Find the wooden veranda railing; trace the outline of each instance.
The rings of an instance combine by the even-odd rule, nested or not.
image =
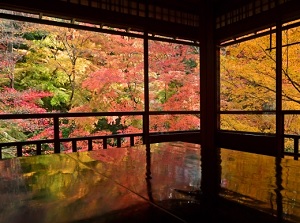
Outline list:
[[[218,146],[243,151],[261,154],[275,156],[278,154],[276,150],[277,145],[278,141],[275,137],[279,137],[283,139],[283,148],[282,155],[287,156],[293,156],[295,160],[298,160],[300,156],[299,149],[300,134],[297,133],[298,130],[300,133],[300,126],[298,129],[294,129],[294,134],[288,133],[290,128],[286,117],[289,115],[295,117],[300,116],[300,110],[285,110],[279,111],[272,110],[268,111],[219,111],[219,114],[228,115],[272,115],[280,119],[283,123],[280,130],[281,134],[277,135],[276,132],[265,134],[267,133],[249,132],[242,131],[222,130],[218,131]],[[286,141],[290,139],[290,144],[288,147]]]
[[[8,148],[15,148],[17,157],[23,156],[23,152],[24,147],[30,145],[35,147],[36,155],[42,155],[42,145],[49,144],[54,144],[54,153],[61,153],[61,144],[65,142],[70,142],[71,144],[72,152],[77,152],[78,148],[77,146],[78,142],[86,142],[88,151],[93,150],[93,142],[97,140],[102,140],[102,149],[108,149],[108,139],[115,139],[116,143],[115,147],[122,147],[122,140],[126,138],[129,139],[130,146],[134,146],[136,142],[136,138],[142,138],[142,142],[145,143],[145,138],[148,138],[147,142],[153,143],[165,141],[176,141],[180,140],[188,142],[193,142],[200,143],[200,130],[184,131],[163,132],[149,133],[149,129],[143,129],[143,131],[139,133],[125,133],[105,135],[64,138],[60,137],[60,119],[64,118],[89,117],[127,116],[142,116],[143,123],[145,119],[146,113],[141,111],[142,112],[101,112],[79,113],[49,113],[27,114],[0,114],[0,120],[30,119],[40,119],[47,118],[52,120],[51,122],[53,126],[53,138],[49,139],[33,140],[13,142],[0,142],[0,159],[3,159],[3,149]],[[170,111],[166,112],[151,112],[152,115],[179,114],[199,114],[199,111]],[[148,125],[143,125],[143,128],[148,128]]]
[[[298,160],[300,156],[299,151],[299,143],[300,135],[298,134],[287,134],[288,131],[288,126],[285,127],[285,124],[284,127],[285,128],[287,128],[287,129],[283,129],[284,137],[285,140],[292,140],[293,142],[293,146],[291,150],[292,151],[284,151],[284,155],[293,156],[294,156],[294,160]],[[286,110],[282,112],[282,118],[284,122],[285,123],[286,123],[286,116],[290,115],[295,116],[299,116],[300,118],[300,111],[298,110]],[[300,131],[300,127],[299,125],[299,129]]]
[[[67,142],[71,143],[72,152],[78,151],[78,142],[86,142],[87,150],[93,150],[93,143],[97,140],[101,140],[103,149],[108,148],[108,142],[110,139],[114,139],[115,147],[122,147],[122,140],[126,139],[130,146],[136,145],[137,138],[142,140],[142,143],[145,143],[145,138],[148,137],[148,143],[154,143],[168,141],[182,141],[196,143],[200,144],[200,130],[161,132],[155,132],[149,133],[149,130],[145,129],[141,132],[137,133],[115,134],[108,135],[90,136],[67,138],[60,138],[60,119],[64,118],[87,117],[129,116],[142,116],[143,123],[144,122],[146,115],[164,115],[169,114],[174,115],[178,114],[189,115],[198,115],[200,111],[162,111],[164,112],[155,111],[146,113],[142,111],[140,112],[106,112],[74,113],[61,113],[15,114],[0,114],[0,120],[29,119],[38,119],[47,118],[52,120],[51,122],[53,126],[53,138],[49,139],[34,140],[13,142],[0,142],[0,159],[3,159],[3,149],[10,148],[15,148],[17,157],[23,156],[23,151],[24,147],[29,145],[34,146],[36,155],[42,155],[42,145],[47,144],[53,144],[54,146],[53,153],[61,153],[61,144]],[[218,131],[217,144],[220,148],[226,148],[243,151],[275,156],[276,152],[274,149],[277,143],[275,134],[267,134],[232,131],[226,131],[222,130]],[[289,156],[293,156],[296,161],[300,158],[299,148],[300,134],[290,134],[286,133],[286,130],[283,130],[283,140],[290,140],[292,147],[288,149],[284,148],[283,155]],[[282,115],[282,120],[285,121],[285,117],[289,115],[300,116],[300,111],[296,111],[283,111],[279,114]],[[233,111],[229,112],[221,112],[221,114],[266,114],[265,112],[252,112],[246,111],[240,112]],[[267,112],[268,114],[275,115],[275,111]],[[149,125],[143,125],[143,128],[147,128]]]

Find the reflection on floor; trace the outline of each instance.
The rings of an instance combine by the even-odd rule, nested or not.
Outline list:
[[[151,145],[151,153],[142,146],[127,148],[121,148],[66,154],[57,154],[13,159],[0,161],[0,223],[35,222],[39,223],[80,222],[144,222],[229,222],[278,222],[273,216],[246,206],[241,206],[238,202],[225,199],[231,196],[238,197],[225,191],[214,209],[209,209],[201,199],[200,186],[201,176],[200,145],[185,143],[163,143]],[[225,183],[222,188],[227,189]]]

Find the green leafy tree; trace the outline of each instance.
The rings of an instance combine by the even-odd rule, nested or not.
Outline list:
[[[51,53],[51,57],[49,57],[49,64],[54,68],[53,73],[60,76],[64,75],[67,81],[65,88],[69,95],[69,98],[67,102],[67,110],[80,105],[86,100],[84,92],[80,87],[79,83],[84,79],[91,70],[93,66],[89,59],[93,54],[93,50],[94,46],[93,39],[96,33],[89,32],[80,30],[61,28],[56,28],[50,27],[51,34],[47,36],[44,42],[50,50]]]

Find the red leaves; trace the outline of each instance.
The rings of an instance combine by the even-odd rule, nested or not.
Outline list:
[[[0,108],[0,112],[3,113],[21,114],[30,113],[43,113],[47,111],[41,107],[39,103],[41,98],[51,96],[50,93],[29,89],[24,91],[18,91],[15,89],[9,88],[5,88],[1,91]],[[16,120],[11,120],[5,123],[6,128],[9,129],[13,126],[17,126],[20,133],[24,133],[29,136],[28,140],[42,139],[53,138],[53,128],[51,128],[51,122],[47,119],[18,119]]]
[[[86,88],[91,91],[99,93],[102,91],[105,86],[109,87],[111,84],[115,83],[117,84],[121,82],[123,75],[122,71],[119,69],[107,68],[103,68],[91,74],[90,75],[82,84],[82,87]]]
[[[46,92],[39,91],[31,89],[30,89],[23,91],[17,91],[16,89],[10,88],[5,88],[1,91],[0,108],[0,112],[3,113],[42,113],[47,111],[39,106],[39,99],[50,96],[53,94]]]

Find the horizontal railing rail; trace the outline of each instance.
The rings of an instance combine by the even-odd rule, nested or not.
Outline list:
[[[144,116],[146,112],[140,111],[135,111],[133,112],[86,112],[80,113],[76,112],[66,113],[41,113],[21,114],[0,114],[0,120],[15,119],[29,119],[48,118],[55,118],[80,117],[89,117],[94,116],[92,117],[109,116],[137,116],[139,115]],[[195,114],[200,114],[200,111],[149,111],[149,115],[168,115],[192,114],[197,115]]]
[[[91,112],[77,113],[73,112],[69,113],[41,113],[21,114],[0,114],[0,120],[5,119],[28,119],[47,118],[53,118],[80,117],[88,117],[92,116],[96,117],[105,116],[121,116],[142,115],[146,114],[142,111],[138,111],[134,112]]]
[[[276,111],[274,110],[220,110],[222,111],[218,111],[218,114],[246,114],[250,115],[261,114],[270,114],[275,115],[276,113]]]

